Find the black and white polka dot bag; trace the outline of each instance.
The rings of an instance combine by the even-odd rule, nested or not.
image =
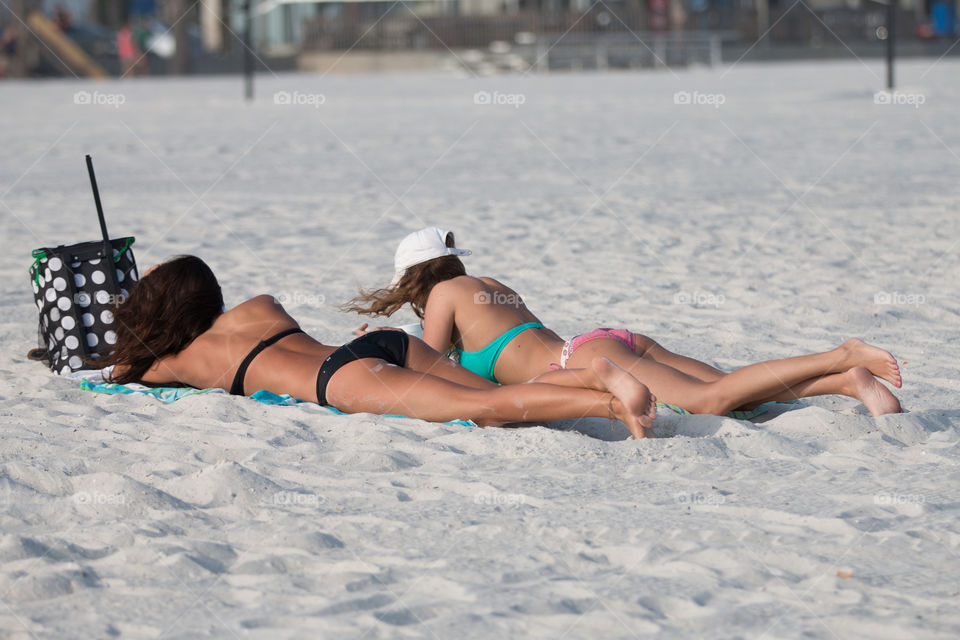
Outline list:
[[[53,371],[64,374],[83,369],[95,369],[97,365],[84,361],[88,357],[97,357],[108,354],[116,340],[113,324],[115,307],[127,297],[138,275],[132,248],[134,237],[111,240],[112,255],[105,258],[103,242],[90,242],[72,245],[38,249],[33,252],[34,264],[30,271],[36,303],[39,310],[39,343]]]
[[[104,240],[34,250],[30,277],[39,314],[39,349],[32,351],[30,358],[46,360],[53,371],[62,374],[84,369],[97,369],[97,365],[86,360],[110,354],[116,341],[114,326],[114,310],[127,296],[139,277],[132,249],[134,237],[109,240],[90,158],[86,156]]]

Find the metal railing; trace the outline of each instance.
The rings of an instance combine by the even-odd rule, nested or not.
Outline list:
[[[650,31],[645,28],[648,21],[645,13],[594,11],[584,13],[562,12],[526,12],[507,15],[483,16],[416,16],[407,9],[384,15],[346,16],[316,19],[305,23],[303,51],[339,50],[388,51],[472,50],[470,55],[459,56],[464,64],[500,68],[619,68],[706,64],[719,64],[722,38],[737,38],[734,31]]]

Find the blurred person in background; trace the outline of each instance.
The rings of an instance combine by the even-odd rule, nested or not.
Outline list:
[[[11,58],[16,55],[19,33],[17,26],[14,24],[4,25],[0,22],[0,78],[6,78],[9,69]]]
[[[141,56],[141,52],[136,43],[133,32],[130,27],[129,21],[125,21],[117,33],[117,54],[120,60],[123,76],[132,75],[136,75],[139,60]]]

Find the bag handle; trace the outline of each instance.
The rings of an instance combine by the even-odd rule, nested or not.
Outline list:
[[[87,153],[85,158],[97,211],[100,227],[103,239],[103,259],[105,263],[105,269],[108,280],[112,285],[112,292],[114,295],[114,306],[119,306],[120,302],[119,296],[120,288],[115,266],[117,260],[114,256],[112,246],[110,242],[94,170],[91,156]]]
[[[85,158],[96,207],[103,240],[103,251],[104,258],[113,258],[113,254],[106,225],[97,183],[95,175],[91,156],[88,153]]]

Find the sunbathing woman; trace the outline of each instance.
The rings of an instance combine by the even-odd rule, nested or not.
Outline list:
[[[513,290],[492,278],[468,277],[459,256],[471,253],[455,246],[453,233],[433,227],[409,234],[399,245],[395,260],[396,276],[389,287],[361,294],[343,308],[363,314],[389,316],[408,303],[422,321],[424,342],[442,353],[455,351],[462,366],[492,381],[510,384],[531,380],[548,381],[551,369],[582,367],[598,356],[606,357],[644,383],[660,401],[676,405],[694,413],[723,415],[732,410],[751,408],[768,401],[832,394],[846,395],[860,400],[874,416],[901,411],[898,400],[877,378],[901,387],[901,378],[895,358],[885,351],[854,338],[828,352],[754,364],[727,374],[705,363],[668,351],[648,337],[625,330],[600,329],[565,341],[542,324]]]
[[[646,436],[655,416],[655,403],[645,386],[608,361],[598,358],[589,369],[552,377],[553,384],[534,384],[500,387],[465,370],[416,339],[398,331],[372,332],[339,348],[322,344],[307,335],[271,296],[260,295],[224,312],[221,291],[213,272],[199,257],[183,256],[159,265],[146,273],[115,313],[117,340],[113,354],[96,362],[102,366],[115,365],[111,379],[116,382],[180,383],[196,387],[221,387],[239,395],[262,389],[332,406],[349,413],[401,414],[435,422],[467,417],[482,425],[588,417],[615,417],[623,421],[637,438]]]

